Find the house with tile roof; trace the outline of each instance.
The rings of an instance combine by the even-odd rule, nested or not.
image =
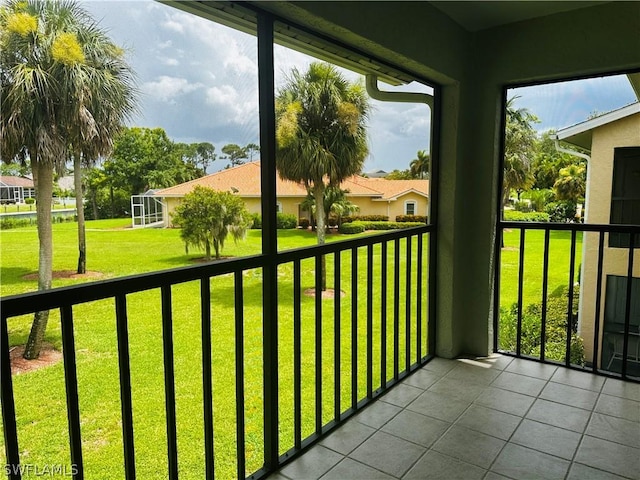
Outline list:
[[[25,177],[11,176],[0,176],[0,201],[3,203],[23,203],[25,199],[35,197],[35,188],[33,180]]]
[[[346,195],[349,200],[360,208],[359,215],[386,215],[393,221],[397,215],[428,215],[429,180],[387,180],[383,178],[369,178],[356,175],[347,179],[341,184],[341,188],[348,191]],[[156,191],[152,194],[161,200],[164,206],[163,222],[165,226],[171,226],[171,214],[186,194],[191,192],[198,185],[221,191],[229,191],[243,198],[248,212],[261,213],[260,161],[246,163],[171,187]],[[296,215],[298,219],[309,218],[309,214],[300,206],[307,196],[305,185],[277,178],[276,191],[279,212]]]

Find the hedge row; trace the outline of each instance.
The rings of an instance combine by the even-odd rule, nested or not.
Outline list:
[[[297,227],[298,223],[296,215],[294,214],[277,213],[276,222],[277,229],[294,229]],[[260,214],[256,213],[251,215],[252,221],[251,229],[262,229],[262,219]]]
[[[342,217],[342,223],[348,223],[356,221],[363,221],[376,222],[380,221],[384,222],[389,221],[389,217],[385,215],[363,215],[361,216],[348,216]]]
[[[507,221],[537,222],[549,222],[549,214],[542,212],[528,212],[530,213],[508,210],[504,210],[504,220]]]
[[[340,233],[347,234],[352,234],[361,233],[367,230],[389,230],[402,229],[420,226],[424,226],[425,224],[421,222],[400,222],[378,221],[356,221],[348,223],[343,223],[339,229]]]
[[[398,222],[414,222],[427,223],[427,216],[421,215],[397,215],[395,221]]]

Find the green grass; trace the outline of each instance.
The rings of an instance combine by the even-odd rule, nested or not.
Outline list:
[[[74,319],[83,443],[86,478],[123,478],[117,351],[113,300],[95,302],[74,307]],[[127,295],[131,364],[136,467],[139,478],[166,478],[166,453],[160,292],[156,290]],[[181,478],[203,478],[204,450],[199,283],[190,282],[172,287],[179,465]],[[186,255],[177,230],[125,228],[129,220],[87,222],[88,270],[100,272],[108,278],[193,264],[202,254],[196,251]],[[13,377],[22,462],[32,464],[69,463],[68,441],[62,364]],[[234,292],[233,275],[225,275],[211,280],[216,478],[236,477],[235,349]],[[243,271],[245,376],[247,474],[262,466],[262,279],[260,270]],[[357,306],[358,369],[357,398],[366,395],[366,248],[358,249],[357,293],[352,291],[351,251],[341,254],[341,288],[345,295],[340,301],[341,402],[343,411],[350,406],[352,373],[351,364],[351,309]],[[284,263],[278,270],[280,433],[281,454],[293,445],[293,265]],[[36,281],[23,278],[37,269],[37,235],[34,227],[0,231],[2,296],[36,290]],[[387,378],[393,377],[393,302],[403,305],[399,313],[400,352],[404,352],[405,332],[404,292],[396,299],[393,294],[394,243],[389,243],[389,272],[382,281],[377,260],[374,267],[373,314],[374,388],[380,385],[381,289],[388,290],[387,325]],[[314,431],[315,391],[315,298],[302,295],[302,370],[303,438]],[[322,423],[333,419],[334,325],[334,300],[322,301]],[[76,223],[54,224],[55,271],[74,269],[76,260]],[[245,241],[227,244],[222,255],[237,256],[260,253],[261,231],[250,231]],[[315,244],[314,233],[295,230],[277,232],[280,250]],[[9,319],[10,344],[25,343],[31,320],[30,316]],[[52,311],[46,340],[61,348],[59,316]],[[302,261],[302,290],[313,287],[314,261]],[[406,243],[401,242],[399,277],[404,286]],[[332,287],[334,267],[332,254],[327,260],[328,282]],[[412,281],[412,315],[416,312],[415,274]],[[70,285],[86,280],[55,280],[54,286]],[[356,237],[331,234],[328,241]],[[421,305],[424,319],[428,306],[424,297]],[[426,267],[423,273],[423,289],[428,284]],[[404,354],[400,354],[400,371],[405,367]],[[373,256],[379,258],[382,250],[376,245]],[[417,332],[411,331],[411,343],[415,345]],[[424,256],[426,265],[428,243],[425,237]],[[426,346],[426,327],[420,340]],[[412,244],[414,259],[417,249],[415,240]]]
[[[541,303],[542,299],[542,286],[544,239],[544,230],[528,230],[525,235],[526,243],[525,248],[523,283],[523,304]],[[504,235],[504,247],[501,253],[501,263],[500,306],[507,307],[517,301],[518,288],[519,251],[520,230],[507,230]],[[563,231],[550,232],[549,253],[549,260],[548,295],[559,287],[569,285],[570,250],[571,244],[571,232]],[[575,275],[574,282],[578,281],[578,277],[582,258],[582,233],[578,232],[576,239]]]
[[[82,432],[86,477],[99,479],[122,478],[122,448],[118,375],[118,362],[113,301],[100,301],[74,307],[74,313]],[[166,453],[160,292],[156,290],[127,296],[130,344],[136,464],[138,478],[166,478]],[[191,282],[173,287],[174,336],[179,464],[181,478],[203,478],[204,450],[199,284]],[[109,278],[194,264],[202,252],[186,254],[177,229],[129,229],[129,219],[87,222],[88,269]],[[43,464],[69,463],[67,427],[62,364],[14,377],[22,463]],[[216,477],[233,479],[236,475],[235,349],[234,294],[233,275],[212,278],[212,327]],[[247,474],[262,467],[262,281],[259,269],[243,272]],[[358,370],[358,399],[366,395],[366,248],[358,249],[357,293],[352,292],[351,251],[341,253],[342,281],[340,354],[342,411],[351,405],[351,309],[357,306]],[[285,264],[278,268],[278,291],[280,454],[293,446],[293,265]],[[37,233],[34,227],[0,231],[1,296],[36,290],[36,281],[23,278],[37,270]],[[387,378],[392,378],[394,242],[389,243],[387,279],[380,280],[380,246],[374,247],[373,364],[374,389],[380,385],[381,306],[380,302],[382,287],[388,291],[387,326]],[[315,298],[302,295],[302,360],[303,438],[315,430]],[[322,301],[322,364],[323,422],[331,421],[333,414],[334,317],[333,300]],[[524,304],[541,301],[543,232],[527,232]],[[506,232],[501,275],[501,305],[508,306],[517,299],[518,248],[519,231]],[[76,223],[54,224],[54,270],[74,270],[76,261]],[[552,233],[549,292],[568,281],[570,233]],[[228,243],[222,253],[226,256],[256,255],[261,250],[261,231],[251,230],[245,241]],[[283,250],[315,244],[315,235],[305,230],[278,231],[279,248]],[[14,345],[26,342],[31,317],[9,319],[10,343]],[[54,311],[45,339],[61,349],[59,317]],[[314,261],[302,261],[302,289],[313,287]],[[404,296],[401,292],[399,325],[400,353],[404,350],[405,337]],[[399,276],[403,285],[405,275],[405,242],[401,242]],[[329,286],[334,276],[333,255],[327,260]],[[87,280],[55,280],[54,286],[76,284]],[[356,238],[331,234],[328,241]],[[416,294],[412,293],[412,314],[416,312]],[[400,354],[400,369],[404,369],[404,355]],[[423,299],[423,316],[429,307]],[[423,328],[422,345],[426,344],[426,333]],[[425,262],[428,254],[425,237]],[[417,341],[412,330],[412,345]]]

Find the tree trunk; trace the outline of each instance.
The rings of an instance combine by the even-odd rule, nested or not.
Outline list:
[[[36,191],[37,228],[39,241],[39,255],[38,290],[46,290],[51,288],[52,278],[52,263],[53,259],[52,236],[52,220],[51,211],[53,191],[53,166],[39,161],[32,156],[32,169]],[[30,333],[23,356],[26,359],[30,360],[38,358],[46,329],[49,316],[49,311],[41,311],[35,313]]]
[[[319,183],[314,186],[314,194],[316,205],[316,215],[315,215],[317,223],[316,227],[317,243],[319,245],[325,244],[325,223],[324,200],[324,184]],[[324,254],[321,258],[321,290],[326,291],[326,260]]]
[[[82,274],[86,273],[86,239],[85,224],[84,207],[82,181],[82,168],[80,154],[74,154],[74,182],[75,196],[77,215],[78,241],[78,248],[79,252],[77,268],[77,273]]]
[[[211,258],[211,246],[209,240],[206,240],[205,247],[205,258],[208,262]]]

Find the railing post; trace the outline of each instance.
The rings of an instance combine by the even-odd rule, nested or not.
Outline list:
[[[263,271],[263,367],[264,423],[264,465],[267,472],[277,470],[279,453],[278,440],[279,427],[278,414],[278,342],[277,269],[276,200],[275,135],[275,98],[273,39],[273,17],[261,11],[258,15],[258,55],[259,109],[261,160],[262,223],[262,253],[267,257]]]
[[[3,315],[0,319],[0,397],[2,408],[2,421],[4,437],[4,444],[6,459],[5,469],[9,469],[7,477],[13,480],[21,478],[19,467],[20,464],[15,411],[15,406],[12,381],[9,348],[8,330],[7,325],[8,318]]]

